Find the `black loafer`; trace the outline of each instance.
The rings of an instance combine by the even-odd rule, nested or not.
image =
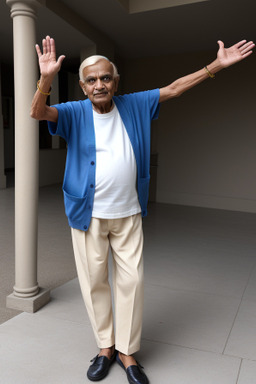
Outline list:
[[[138,365],[132,365],[130,366],[126,369],[120,359],[118,354],[117,352],[116,359],[117,363],[126,371],[127,377],[129,384],[149,384],[149,381],[147,377],[143,371],[142,370],[143,367],[137,362]]]
[[[111,364],[115,361],[116,355],[117,352],[115,351],[111,358],[112,359],[109,359],[105,356],[97,356],[91,360],[92,363],[89,368],[87,372],[87,376],[89,380],[94,381],[99,381],[106,377],[109,371]]]

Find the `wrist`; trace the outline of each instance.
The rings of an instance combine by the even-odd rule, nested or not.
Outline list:
[[[208,70],[213,74],[215,74],[223,69],[225,67],[223,67],[218,59],[217,59],[208,65],[207,66]]]
[[[51,86],[51,85],[53,81],[55,76],[53,75],[54,76],[50,75],[52,76],[48,75],[43,75],[41,74],[39,79],[41,84],[42,85]]]
[[[52,80],[48,79],[43,79],[45,78],[41,77],[40,78],[37,82],[37,89],[41,94],[45,96],[49,96],[51,92],[51,88]]]

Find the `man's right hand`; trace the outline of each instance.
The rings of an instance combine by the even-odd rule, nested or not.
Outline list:
[[[41,77],[46,78],[50,79],[48,80],[53,80],[54,76],[58,73],[60,69],[65,56],[63,55],[60,56],[56,62],[56,55],[55,42],[53,38],[50,38],[50,36],[46,36],[46,37],[42,42],[43,54],[40,49],[39,45],[36,45],[36,49],[38,57],[39,65],[40,69]]]
[[[57,122],[58,118],[58,110],[54,107],[50,107],[46,104],[47,96],[51,93],[49,93],[53,79],[60,69],[65,56],[61,55],[56,62],[56,52],[54,39],[50,38],[50,36],[46,36],[42,43],[43,49],[43,54],[41,51],[39,45],[36,45],[36,49],[38,57],[39,64],[41,76],[39,82],[37,86],[38,88],[33,98],[31,108],[30,116],[38,120],[46,120],[54,122]]]

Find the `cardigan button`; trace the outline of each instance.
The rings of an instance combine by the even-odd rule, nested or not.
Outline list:
[[[91,161],[91,165],[94,165],[96,163],[93,161]]]
[[[87,229],[87,225],[84,225],[83,229],[84,227],[85,231]]]
[[[95,186],[92,184],[91,183],[90,188],[93,188]]]

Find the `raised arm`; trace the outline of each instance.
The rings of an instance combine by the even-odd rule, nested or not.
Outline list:
[[[36,49],[38,57],[40,72],[40,79],[37,85],[37,90],[33,98],[31,107],[31,111],[30,116],[38,120],[47,120],[57,122],[58,118],[58,112],[56,108],[50,107],[46,105],[47,98],[50,93],[51,85],[53,80],[55,76],[59,71],[61,67],[62,62],[66,56],[60,56],[56,62],[56,52],[54,39],[53,39],[48,36],[42,42],[43,49],[43,53],[41,52],[40,47],[36,44]]]
[[[214,78],[216,73],[223,69],[228,67],[244,59],[250,55],[255,45],[252,41],[246,43],[246,40],[243,40],[229,48],[225,48],[223,41],[218,41],[219,47],[216,60],[211,63],[205,67],[196,72],[180,78],[169,85],[160,89],[160,102],[166,101],[171,98],[180,96],[181,94],[210,77]]]

